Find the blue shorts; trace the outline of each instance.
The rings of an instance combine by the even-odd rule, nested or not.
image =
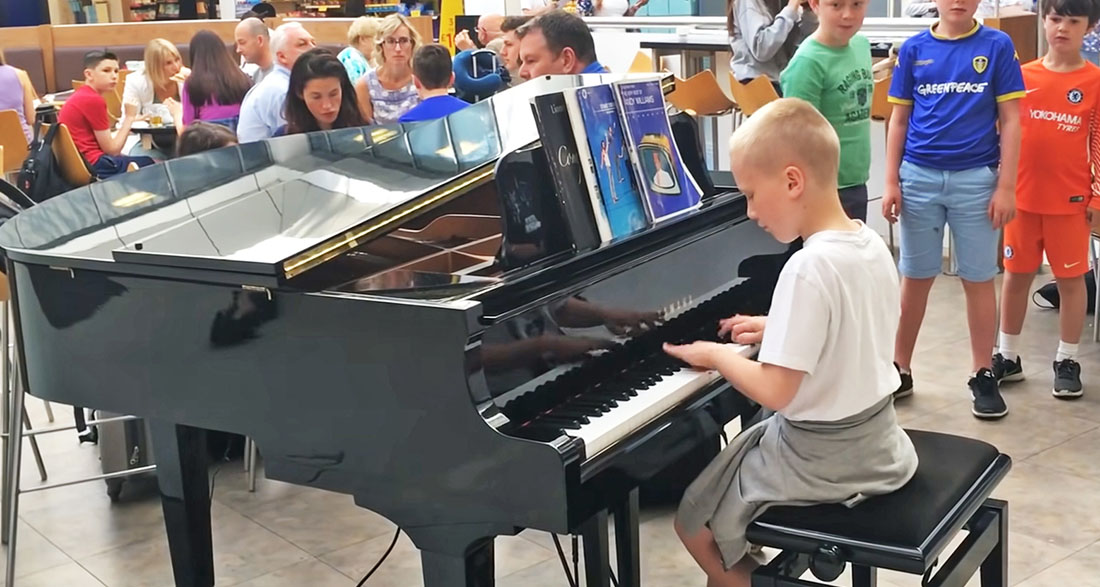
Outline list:
[[[973,282],[983,282],[993,279],[998,271],[997,257],[999,242],[999,234],[990,221],[988,207],[997,184],[998,172],[994,167],[986,166],[956,171],[945,171],[922,167],[904,160],[899,171],[902,197],[900,225],[900,253],[899,272],[905,277],[921,279],[934,277],[942,271],[944,232],[945,223],[950,227],[959,274],[962,279]]]

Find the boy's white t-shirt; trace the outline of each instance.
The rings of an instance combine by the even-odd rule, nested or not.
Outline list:
[[[809,237],[801,250],[792,255],[781,272],[775,289],[757,361],[801,371],[807,373],[791,403],[779,412],[789,420],[812,421],[837,421],[866,410],[895,391],[901,382],[893,363],[893,351],[900,310],[899,280],[894,261],[881,237],[861,222],[858,231],[823,231]]]

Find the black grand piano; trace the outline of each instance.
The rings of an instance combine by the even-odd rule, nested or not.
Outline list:
[[[692,372],[660,352],[661,342],[714,337],[721,316],[766,311],[785,250],[747,218],[743,196],[718,189],[694,212],[584,251],[572,245],[544,162],[529,99],[538,94],[618,79],[613,76],[561,76],[529,82],[441,120],[407,127],[369,127],[291,136],[184,157],[70,192],[25,211],[0,228],[13,291],[22,371],[28,392],[43,399],[141,416],[150,421],[176,585],[194,587],[214,585],[204,430],[230,431],[253,437],[264,454],[267,478],[344,493],[399,525],[422,552],[424,583],[430,587],[493,585],[493,537],[529,529],[583,535],[588,585],[609,585],[608,521],[615,517],[619,585],[638,585],[637,487],[696,449],[749,404],[713,373]]]

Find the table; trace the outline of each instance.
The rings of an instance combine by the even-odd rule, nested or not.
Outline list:
[[[155,127],[144,125],[132,126],[131,131],[139,135],[141,140],[142,147],[146,149],[154,149],[153,142],[154,138],[174,139],[177,133],[175,125],[166,125]]]

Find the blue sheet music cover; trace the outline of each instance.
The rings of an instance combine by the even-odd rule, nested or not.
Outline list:
[[[617,82],[615,88],[624,125],[624,135],[629,143],[636,173],[651,217],[655,222],[682,213],[699,206],[701,201],[701,190],[683,165],[673,138],[660,83],[656,80],[632,82]]]
[[[590,149],[595,165],[598,184],[603,205],[614,237],[630,234],[649,224],[637,189],[621,127],[617,105],[610,84],[577,89],[577,97]]]

